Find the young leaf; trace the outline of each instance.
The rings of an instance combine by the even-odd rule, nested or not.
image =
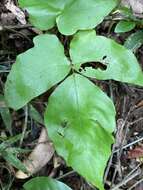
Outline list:
[[[49,100],[47,109],[45,113],[45,123],[48,130],[49,137],[51,138],[59,155],[63,156],[69,166],[71,166],[91,183],[96,186],[101,190],[103,190],[103,176],[105,168],[111,152],[111,145],[114,141],[113,140],[112,133],[115,128],[115,110],[114,106],[112,102],[100,89],[87,79],[77,74],[74,74],[68,78],[61,84],[57,88],[50,97]]]
[[[15,64],[14,64],[10,73],[8,76],[5,86],[5,97],[7,101],[9,107],[16,109],[18,109],[22,107],[32,99],[38,96],[46,91],[66,76],[70,70],[70,66],[69,62],[65,56],[63,47],[55,35],[44,34],[46,35],[40,35],[34,38],[35,47],[18,56]]]
[[[80,68],[81,64],[89,62],[101,63],[105,66],[108,67],[104,70],[99,69],[101,68],[95,69],[88,67],[81,71],[84,74],[91,77],[94,77],[101,80],[113,79],[114,80],[130,83],[138,85],[143,85],[143,74],[141,69],[138,63],[136,58],[132,52],[132,51],[128,50],[123,46],[117,43],[111,39],[101,36],[96,36],[96,35],[95,31],[91,30],[92,31],[81,31],[76,34],[73,39],[71,43],[70,51],[70,55],[74,65],[75,65],[75,68]]]
[[[34,178],[25,183],[23,187],[24,187],[25,190],[71,190],[71,188],[70,188],[66,185],[65,184],[54,179],[52,179],[48,177],[38,177]]]
[[[135,28],[136,25],[135,22],[129,21],[121,21],[116,25],[115,30],[115,32],[118,33],[122,33],[130,31]]]
[[[141,30],[139,31],[138,31],[130,35],[126,40],[124,44],[124,46],[128,49],[132,50],[133,51],[137,50],[143,43],[143,31]]]
[[[20,6],[26,9],[30,15],[30,19],[31,23],[37,27],[42,30],[46,30],[52,28],[55,24],[57,20],[57,25],[59,30],[62,34],[69,35],[73,34],[78,30],[85,29],[89,29],[93,28],[103,21],[104,17],[106,16],[114,9],[118,2],[118,0],[87,0],[89,1],[81,0],[66,0],[68,1],[62,0],[47,0],[49,1],[41,0],[40,1],[34,0],[19,0]]]

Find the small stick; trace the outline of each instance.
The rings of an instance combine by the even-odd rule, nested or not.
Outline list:
[[[132,190],[133,189],[138,185],[143,182],[143,177],[142,179],[138,181],[132,186],[127,190]]]
[[[68,176],[76,173],[75,171],[69,171],[71,172],[66,172],[68,173],[61,175],[63,176],[59,176],[58,178],[55,179],[59,180],[64,178]]]
[[[127,148],[140,142],[143,141],[143,137],[141,137],[141,138],[134,141],[122,147],[122,150]],[[121,150],[120,149],[120,148],[116,150],[113,152],[116,153]]]
[[[129,181],[133,179],[140,174],[140,171],[136,171],[138,172],[133,173],[131,176],[126,179],[125,177],[122,182],[121,182],[111,189],[109,190],[117,190],[122,186],[129,182]]]

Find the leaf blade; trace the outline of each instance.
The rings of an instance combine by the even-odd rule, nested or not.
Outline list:
[[[19,0],[19,3],[21,7],[26,9],[28,11],[29,15],[29,19],[32,24],[38,28],[42,30],[46,30],[51,28],[54,27],[54,26],[56,22],[56,18],[60,13],[61,11],[64,7],[65,2],[62,0],[50,0],[46,1],[42,0],[37,1],[35,0]]]
[[[5,151],[6,152],[2,152],[2,155],[5,160],[13,166],[18,169],[24,171],[22,172],[27,172],[27,171],[23,163],[18,159],[16,155],[12,154],[9,150],[9,152]]]
[[[129,21],[119,21],[116,26],[115,29],[115,33],[122,33],[130,31],[135,28],[136,25],[135,22]]]
[[[75,77],[71,76],[62,83],[55,91],[52,95],[49,100],[48,107],[45,113],[45,123],[48,130],[49,136],[54,143],[56,149],[59,155],[63,156],[69,166],[71,166],[94,185],[95,185],[101,189],[103,189],[103,180],[102,180],[104,171],[111,152],[110,148],[113,141],[112,133],[115,128],[115,109],[111,100],[97,87],[85,78],[81,76],[76,75]],[[101,147],[100,141],[103,142]],[[63,101],[63,96],[64,98],[64,104]]]
[[[76,31],[80,30],[84,30],[91,29],[95,27],[103,21],[104,17],[108,15],[115,7],[117,4],[117,0],[110,0],[107,4],[107,0],[90,0],[86,1],[82,0],[78,0],[76,1],[72,1],[72,3],[67,6],[57,18],[57,22],[58,28],[61,33],[65,35],[71,35],[75,33]]]
[[[74,34],[77,30],[90,29],[95,27],[103,21],[104,17],[105,17],[114,9],[118,2],[118,0],[108,0],[108,4],[106,0],[91,0],[87,1],[81,0],[75,0],[77,1],[71,0],[66,1],[64,0],[52,0],[46,1],[42,0],[38,1],[34,0],[19,0],[19,2],[22,8],[25,8],[28,12],[30,16],[30,20],[32,24],[42,30],[52,29],[51,28],[57,23],[58,28],[61,33],[65,35],[70,35]]]
[[[133,50],[131,51],[136,51],[143,43],[143,31],[141,30],[138,31],[130,35],[126,40],[124,44],[124,46],[128,49]]]
[[[85,70],[82,70],[82,73],[90,77],[95,77],[96,79],[103,80],[113,79],[113,80],[125,82],[138,85],[143,85],[143,74],[141,69],[138,63],[136,58],[132,52],[132,51],[128,50],[123,46],[110,39],[103,36],[96,36],[95,31],[91,30],[92,31],[82,31],[77,33],[74,37],[71,43],[70,48],[70,55],[74,65],[75,65],[76,70],[80,68],[81,64],[88,62],[98,62],[102,63],[107,66],[107,69],[103,70],[99,69],[86,68]]]
[[[70,70],[70,64],[64,54],[64,49],[58,39],[55,35],[43,34],[45,35],[40,35],[34,38],[34,42],[35,46],[31,49],[22,54],[17,57],[16,62],[12,67],[12,69],[7,79],[5,86],[5,98],[7,102],[9,107],[16,109],[18,109],[22,107],[32,99],[38,96],[43,93],[49,89],[54,85],[59,82],[67,75]],[[54,51],[57,54],[53,54]]]
[[[66,185],[65,184],[54,179],[52,179],[48,177],[36,177],[32,179],[25,183],[24,186],[23,186],[25,190],[33,190],[33,189],[37,190],[41,189],[39,190],[71,190],[71,188]]]

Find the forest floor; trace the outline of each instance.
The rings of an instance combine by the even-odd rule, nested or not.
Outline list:
[[[125,190],[143,190],[143,115],[143,88],[137,86],[124,84],[110,80],[111,81],[102,81],[98,83],[114,101],[117,112],[117,130],[115,134],[116,142],[112,149],[112,154],[107,166],[104,177],[105,189],[116,190],[122,189]],[[43,32],[36,29],[27,22],[25,25],[21,25],[22,20],[17,18],[17,16],[5,7],[3,2],[0,2],[0,94],[4,94],[4,85],[8,74],[12,65],[15,61],[17,55],[33,47],[33,37]],[[69,185],[74,190],[91,190],[95,189],[80,176],[70,168],[66,166],[65,162],[55,152],[54,154],[48,163],[32,176],[50,176],[59,179]],[[0,189],[5,190],[8,184],[10,190],[18,190],[22,188],[22,185],[29,179],[17,179],[15,175],[16,174],[16,170],[11,164],[7,162],[0,155]],[[0,140],[4,137],[14,136],[21,133],[25,135],[25,110],[22,109],[17,111],[10,110],[11,120],[11,128],[9,131],[2,117],[0,117]],[[35,146],[41,130],[44,126],[38,122],[28,113],[26,124],[26,131],[30,131],[27,136],[22,138],[20,143],[18,142],[14,144],[14,146],[32,150]],[[104,35],[114,39],[123,45],[125,39],[130,35],[130,32],[121,35],[115,34],[113,29],[109,31],[108,24],[103,23],[98,26],[97,33]],[[43,96],[33,101],[32,104],[43,118],[43,106],[45,98],[43,94]],[[143,68],[143,47],[141,46],[136,52],[136,56],[142,68]],[[25,159],[29,153],[19,154],[19,159]],[[61,41],[65,41],[57,31],[56,28],[54,29]],[[0,101],[0,111],[2,108],[2,101]],[[25,18],[27,21],[27,16],[25,13]]]

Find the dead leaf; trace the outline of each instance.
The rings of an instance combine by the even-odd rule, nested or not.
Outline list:
[[[129,151],[128,152],[128,157],[129,159],[133,159],[142,158],[143,156],[143,146],[138,146],[133,149]]]
[[[16,174],[15,176],[19,179],[23,179],[27,178],[31,175],[37,172],[49,162],[52,157],[54,153],[54,149],[51,142],[50,142],[48,138],[46,129],[44,127],[42,130],[39,138],[38,143],[32,152],[24,162],[23,162],[26,168],[29,173],[29,175],[26,174],[19,170]]]
[[[142,107],[143,105],[143,100],[142,100],[135,106],[140,107]]]
[[[22,10],[13,3],[13,1],[9,0],[8,0],[6,4],[5,5],[6,8],[13,13],[19,22],[24,25],[25,24],[26,24],[25,14],[24,14]]]
[[[131,8],[135,14],[142,14],[143,12],[143,0],[122,0],[122,3],[123,5]]]

